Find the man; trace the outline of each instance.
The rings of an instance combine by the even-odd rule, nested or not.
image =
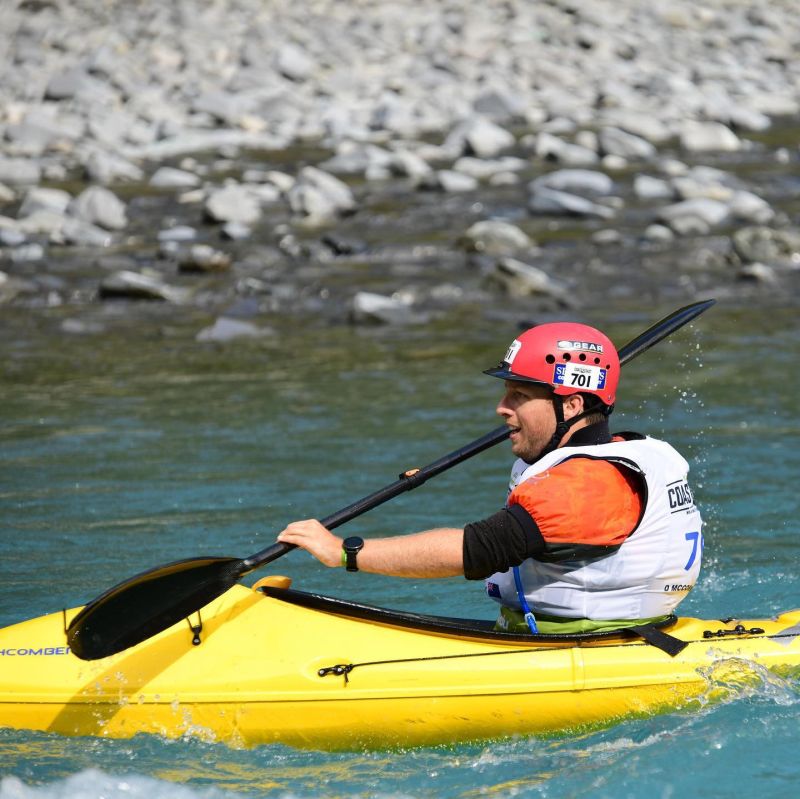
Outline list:
[[[499,629],[548,633],[594,632],[662,620],[669,616],[697,581],[702,553],[701,519],[687,481],[688,463],[667,443],[633,433],[610,435],[607,419],[614,406],[620,370],[619,357],[611,340],[593,327],[574,323],[550,323],[531,328],[514,340],[501,364],[485,373],[505,380],[505,392],[496,410],[509,427],[512,450],[516,457],[505,507],[490,517],[459,528],[442,528],[385,539],[340,539],[315,520],[293,522],[277,538],[305,549],[326,565],[395,576],[426,578],[464,575],[468,579],[486,579],[487,594],[501,604]]]

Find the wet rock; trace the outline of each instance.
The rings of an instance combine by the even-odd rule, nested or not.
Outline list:
[[[401,295],[387,296],[365,291],[359,291],[352,299],[349,317],[352,322],[359,324],[407,324],[424,321],[425,317],[413,311],[409,299]]]
[[[289,143],[284,137],[265,132],[253,132],[242,130],[184,130],[170,137],[148,144],[125,147],[122,154],[126,159],[161,162],[168,159],[205,152],[219,152],[234,149],[246,149],[266,151],[284,149]]]
[[[191,241],[197,238],[198,232],[195,228],[184,225],[179,225],[159,231],[157,237],[160,242],[184,242]]]
[[[494,269],[487,278],[489,284],[497,286],[507,294],[516,297],[529,297],[536,296],[545,297],[555,300],[561,307],[571,307],[573,303],[572,297],[568,291],[566,285],[548,275],[545,271],[537,267],[509,257],[498,260]]]
[[[211,326],[204,328],[197,333],[196,340],[200,342],[226,342],[238,339],[256,339],[271,335],[273,331],[269,328],[262,327],[250,322],[228,317],[220,317]]]
[[[252,235],[252,230],[249,226],[236,222],[227,222],[222,229],[222,234],[224,238],[233,241],[242,241],[247,239]]]
[[[42,172],[41,166],[36,162],[31,160],[20,158],[8,158],[0,156],[0,182],[11,186],[30,185],[38,184],[41,180]]]
[[[390,170],[394,157],[392,153],[387,150],[372,143],[344,140],[337,144],[335,155],[319,164],[321,169],[340,175],[364,175],[367,171],[377,169]],[[294,182],[293,180],[284,190],[288,191]]]
[[[483,158],[492,158],[498,155],[504,150],[513,146],[515,140],[513,135],[505,129],[485,118],[476,116],[458,124],[447,136],[442,146],[446,152],[451,152],[458,156],[463,155],[472,155]]]
[[[715,122],[708,122],[704,123],[691,121],[683,125],[680,134],[680,144],[686,150],[693,153],[712,152],[728,152],[740,150],[743,144],[740,138],[729,128],[721,123]]]
[[[86,124],[83,118],[73,113],[68,113],[53,104],[29,107],[19,121],[6,125],[5,136],[10,143],[9,152],[16,155],[38,157],[48,151],[71,152],[76,144],[86,132]]]
[[[529,188],[533,193],[545,188],[561,192],[587,197],[610,196],[614,190],[614,180],[607,175],[599,171],[578,169],[562,169],[548,173],[537,178],[529,184]]]
[[[295,183],[286,195],[293,212],[302,216],[311,221],[325,221],[353,212],[356,208],[356,201],[349,187],[341,180],[317,168],[308,166],[302,169]]]
[[[375,164],[370,166],[386,167],[392,175],[408,177],[416,182],[432,173],[432,167],[419,155],[408,150],[401,150],[392,154],[387,162],[379,165]]]
[[[126,270],[122,270],[111,275],[102,280],[99,287],[99,296],[103,299],[156,300],[177,303],[183,302],[188,295],[184,290],[168,285],[158,274],[145,274]]]
[[[524,159],[508,156],[497,159],[482,159],[471,157],[463,157],[458,159],[453,166],[454,170],[473,177],[479,180],[488,180],[500,173],[523,171],[528,167],[528,162]]]
[[[157,188],[181,189],[194,187],[200,185],[200,178],[196,175],[190,172],[184,170],[171,167],[160,167],[151,177],[149,181],[150,185]]]
[[[649,160],[655,157],[657,151],[652,143],[641,137],[617,128],[609,127],[601,130],[599,136],[599,143],[601,152],[607,155],[618,156],[627,160]]]
[[[144,171],[134,163],[116,153],[112,153],[93,147],[81,155],[80,160],[84,167],[86,176],[91,181],[103,185],[108,185],[122,181],[138,182],[144,179]]]
[[[0,306],[10,304],[19,296],[25,292],[29,284],[22,280],[10,276],[6,273],[0,270]]]
[[[708,199],[727,202],[733,197],[735,190],[729,175],[718,170],[708,169],[704,170],[695,168],[686,174],[673,178],[671,184],[679,198],[684,200],[697,199]]]
[[[511,122],[525,117],[526,108],[519,96],[503,87],[488,87],[478,93],[473,103],[473,108],[475,112],[496,123]]]
[[[733,194],[728,203],[731,214],[738,220],[759,224],[769,223],[775,216],[775,212],[766,201],[749,191],[738,191]]]
[[[286,194],[292,187],[296,181],[295,177],[286,173],[275,170],[268,170],[264,175],[264,180],[277,188],[282,194]]]
[[[198,95],[192,102],[192,110],[198,113],[206,113],[218,121],[235,127],[252,107],[252,100],[247,97],[224,90],[214,90]]]
[[[367,250],[367,246],[365,242],[361,240],[345,237],[337,233],[328,233],[322,237],[321,241],[329,248],[334,255],[350,255],[362,253]]]
[[[654,144],[662,144],[672,137],[672,132],[668,124],[653,114],[645,114],[625,108],[603,110],[603,120],[621,129],[644,139]]]
[[[7,228],[0,225],[0,245],[8,247],[16,247],[26,242],[27,238],[23,232],[14,228]]]
[[[291,80],[301,82],[307,80],[313,73],[316,68],[315,60],[301,47],[290,43],[282,46],[275,57],[275,65],[279,73]]]
[[[152,126],[146,126],[139,122],[136,116],[123,109],[109,109],[103,112],[96,113],[89,117],[87,124],[89,133],[94,140],[111,150],[118,148],[124,141],[153,141],[156,137],[156,132]]]
[[[281,199],[282,193],[278,187],[270,183],[256,185],[248,184],[246,188],[258,201],[261,206],[269,205],[277,202]]]
[[[107,230],[123,230],[128,224],[125,204],[114,194],[108,189],[98,186],[93,186],[86,189],[71,202],[69,210],[70,214],[87,223],[98,226]]]
[[[68,318],[63,321],[60,326],[60,330],[67,334],[82,335],[93,335],[103,332],[105,329],[101,323],[77,318]]]
[[[431,190],[437,190],[450,193],[458,193],[475,191],[479,186],[479,181],[473,176],[453,170],[449,170],[445,169],[432,172],[422,178],[418,184],[420,188]]]
[[[67,218],[65,214],[49,209],[43,208],[33,212],[21,219],[17,224],[16,229],[26,234],[43,234],[47,236],[52,240],[59,240]]]
[[[545,186],[535,187],[528,200],[528,210],[535,214],[548,214],[609,219],[615,215],[613,209],[599,204],[578,195],[549,188]]]
[[[77,246],[102,248],[110,246],[114,239],[110,232],[98,226],[83,220],[69,217],[64,219],[60,232],[60,237],[50,236],[55,240],[61,239],[65,243]]]
[[[665,223],[676,233],[680,235],[704,235],[709,233],[712,227],[720,225],[729,220],[730,212],[728,206],[724,203],[715,200],[700,198],[699,199],[687,200],[674,204],[662,209],[659,213],[659,220]]]
[[[794,229],[779,230],[761,226],[749,226],[735,231],[732,237],[732,243],[735,252],[744,263],[754,263],[761,262],[795,268],[800,268],[800,230]]]
[[[55,74],[49,81],[45,90],[45,99],[52,100],[71,100],[80,92],[89,88],[92,79],[83,69],[78,68]]]
[[[466,231],[463,237],[463,242],[467,250],[494,256],[512,255],[523,250],[531,248],[533,243],[529,236],[518,227],[510,223],[499,220],[484,220],[473,225]]]
[[[663,243],[672,241],[675,237],[675,235],[669,227],[659,224],[652,224],[647,226],[643,235],[646,240],[655,243]]]
[[[584,146],[565,141],[558,137],[546,132],[541,132],[536,137],[534,149],[536,156],[542,159],[576,167],[594,165],[600,160],[597,152]]]
[[[514,172],[501,171],[492,174],[489,178],[488,182],[490,186],[497,187],[518,185],[521,181],[521,177],[518,173]]]
[[[17,214],[20,219],[30,216],[39,211],[49,211],[61,215],[66,213],[73,196],[64,190],[48,188],[34,188],[27,192]]]
[[[647,175],[637,175],[634,181],[633,189],[636,196],[643,200],[658,200],[673,199],[676,194],[671,184],[667,181]]]
[[[616,230],[608,228],[608,229],[599,230],[592,234],[592,242],[601,246],[606,246],[619,244],[622,242],[623,238],[622,234]]]
[[[217,222],[233,222],[244,225],[253,225],[261,216],[261,210],[259,201],[248,188],[237,184],[233,184],[211,192],[205,203],[204,209],[207,217],[211,220]]]
[[[742,107],[736,104],[732,104],[725,115],[725,118],[721,120],[729,125],[735,130],[753,131],[757,132],[764,131],[770,128],[772,123],[768,115],[755,109]]]
[[[13,249],[8,252],[8,258],[14,263],[24,263],[44,260],[45,254],[45,249],[40,243],[24,244]]]
[[[758,262],[745,264],[741,267],[737,274],[738,279],[744,281],[749,281],[768,286],[773,286],[777,285],[779,281],[777,273],[773,267]]]
[[[232,260],[230,255],[205,244],[196,244],[181,253],[178,260],[179,270],[183,272],[214,272],[225,271],[231,267]]]

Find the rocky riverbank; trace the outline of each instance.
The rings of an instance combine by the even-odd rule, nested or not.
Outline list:
[[[797,144],[800,127],[800,19],[792,2],[598,0],[489,0],[483,3],[218,0],[214,2],[5,0],[0,55],[0,301],[6,319],[39,314],[60,333],[101,333],[122,318],[183,324],[198,341],[267,335],[285,320],[416,325],[450,314],[530,314],[712,295],[735,302],[793,302],[800,284],[800,154]]]

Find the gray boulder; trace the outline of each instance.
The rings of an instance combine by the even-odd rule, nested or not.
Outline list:
[[[700,122],[690,121],[683,125],[680,132],[680,144],[686,150],[693,153],[714,151],[719,152],[739,151],[743,145],[742,141],[731,129],[719,122]]]
[[[602,172],[582,169],[562,169],[539,176],[528,185],[532,193],[544,188],[586,197],[608,196],[613,194],[615,184],[612,178]]]
[[[655,146],[644,138],[614,127],[608,127],[600,130],[599,139],[600,148],[603,154],[617,156],[629,160],[649,160],[655,157],[657,153]]]
[[[107,230],[123,230],[128,224],[125,204],[108,189],[98,186],[90,186],[70,202],[69,211],[70,215],[90,224],[98,226]]]
[[[212,221],[225,223],[234,222],[248,226],[257,222],[261,215],[261,209],[259,201],[247,187],[237,184],[231,184],[219,189],[213,190],[206,200],[204,208],[206,216]]]
[[[144,274],[127,270],[120,270],[102,280],[99,289],[99,296],[105,299],[156,300],[177,303],[183,302],[186,298],[187,294],[184,290],[168,285],[159,274]]]
[[[601,205],[578,195],[542,186],[534,190],[531,194],[528,201],[528,209],[535,214],[545,214],[566,215],[582,217],[595,217],[603,219],[610,219],[615,215],[614,210],[607,206]]]
[[[7,158],[0,155],[0,182],[11,186],[39,184],[42,173],[40,165],[35,161],[23,158]]]
[[[270,335],[274,332],[269,328],[261,327],[253,323],[238,319],[226,317],[220,317],[211,325],[200,330],[195,337],[198,342],[226,342],[238,339],[255,339]]]
[[[464,233],[463,242],[468,250],[494,256],[510,255],[532,247],[533,243],[527,234],[515,225],[499,220],[484,220],[474,224]]]
[[[310,221],[326,221],[353,212],[356,207],[356,201],[349,187],[341,180],[315,167],[307,166],[302,169],[295,183],[286,194],[292,211]]]
[[[572,305],[573,301],[565,284],[553,278],[543,270],[537,267],[509,257],[504,257],[498,261],[487,279],[490,285],[496,285],[507,294],[516,297],[529,297],[536,296],[545,297],[556,300],[558,304],[567,307]]]

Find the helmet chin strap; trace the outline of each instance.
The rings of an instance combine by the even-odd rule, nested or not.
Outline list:
[[[586,417],[599,411],[608,416],[613,410],[613,406],[608,406],[601,401],[592,404],[580,413],[567,420],[565,419],[563,407],[564,398],[554,394],[551,399],[556,419],[556,427],[553,435],[548,443],[541,451],[535,460],[539,459],[558,448],[563,438],[576,423]]]

